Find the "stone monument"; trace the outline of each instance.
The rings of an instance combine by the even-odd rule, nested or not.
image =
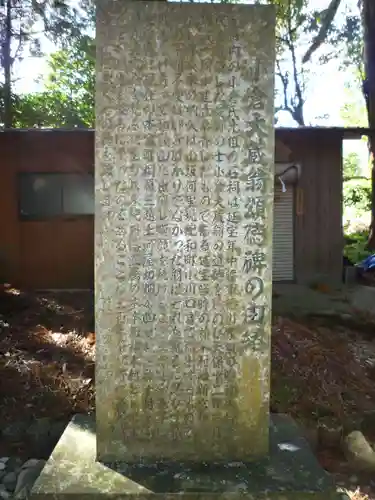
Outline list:
[[[273,8],[261,6],[100,0],[97,9],[96,180],[96,312],[97,350],[96,373],[96,428],[88,418],[76,416],[63,435],[34,488],[33,497],[67,498],[74,494],[98,498],[110,494],[115,498],[145,497],[200,499],[219,498],[335,498],[336,492],[328,476],[321,471],[293,423],[283,416],[269,418],[269,398],[274,135],[273,124],[275,25]]]
[[[111,460],[163,459],[168,460],[239,460],[268,453],[269,355],[274,134],[273,129],[273,107],[274,23],[272,10],[221,6],[168,4],[108,2],[98,20],[97,189],[97,256],[96,309],[98,336],[97,345],[97,415],[98,459]]]

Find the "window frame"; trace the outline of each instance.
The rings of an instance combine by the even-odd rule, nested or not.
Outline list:
[[[43,221],[47,222],[53,220],[70,220],[86,218],[94,218],[95,213],[72,213],[64,211],[64,189],[66,189],[64,181],[64,177],[77,176],[92,178],[94,182],[95,177],[93,172],[58,172],[31,171],[29,172],[25,171],[17,173],[17,203],[18,219],[22,221]],[[43,215],[35,214],[29,215],[22,213],[22,180],[27,178],[31,180],[39,176],[42,177],[60,177],[60,182],[59,191],[61,212],[59,214]],[[93,196],[95,201],[95,184],[93,184]]]

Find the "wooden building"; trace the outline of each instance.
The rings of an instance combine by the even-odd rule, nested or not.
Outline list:
[[[47,130],[33,129],[0,132],[0,225],[2,229],[0,247],[0,278],[17,286],[28,288],[71,289],[93,288],[94,220],[94,130]],[[342,227],[342,138],[361,136],[361,131],[333,128],[276,129],[274,232],[273,267],[274,281],[308,283],[317,280],[333,283],[341,282],[343,240]]]

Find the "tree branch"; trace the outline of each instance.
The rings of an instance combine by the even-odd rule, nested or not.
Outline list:
[[[275,74],[280,78],[282,84],[283,90],[283,105],[280,106],[276,108],[276,113],[281,110],[289,112],[293,118],[294,113],[294,109],[289,105],[288,98],[288,92],[289,80],[288,73],[284,74],[283,74],[281,69],[280,62],[276,60],[276,64],[279,71]]]
[[[371,178],[364,176],[354,176],[352,177],[345,177],[343,178],[343,182],[347,182],[353,180],[365,180],[370,181],[371,179]]]
[[[300,126],[304,126],[305,125],[303,113],[304,98],[303,98],[301,86],[297,69],[297,61],[294,43],[293,43],[291,31],[292,30],[291,21],[291,0],[288,0],[289,13],[288,18],[288,27],[289,43],[288,43],[292,58],[294,83],[295,85],[295,90],[297,101],[296,105],[294,106],[295,110],[293,117]]]
[[[21,50],[23,41],[22,38],[21,27],[20,29],[18,43],[18,45],[12,58],[12,64],[11,62],[12,66],[14,62],[19,56],[20,50]],[[14,36],[15,38],[15,35]]]
[[[314,39],[311,46],[310,46],[302,60],[303,65],[310,60],[313,54],[324,42],[327,36],[328,31],[332,25],[332,23],[340,5],[341,0],[331,0],[331,2],[327,9],[325,14],[323,20],[322,24],[318,33]]]

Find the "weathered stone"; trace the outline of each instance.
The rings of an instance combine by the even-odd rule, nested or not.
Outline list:
[[[0,484],[0,499],[5,500],[7,500],[11,498],[11,493],[8,491],[6,489],[4,485]]]
[[[45,463],[45,461],[43,460],[32,458],[23,463],[22,467],[21,467],[22,469],[38,467],[43,467]]]
[[[35,481],[40,474],[44,466],[45,462],[42,460],[35,460],[31,465],[31,460],[28,460],[29,464],[20,471],[18,476],[17,481],[14,492],[14,498],[17,500],[22,500],[28,498],[31,490]]]
[[[267,454],[268,448],[270,304],[271,292],[274,134],[273,130],[274,70],[274,9],[264,6],[105,1],[98,2],[96,40],[98,65],[96,123],[96,280],[97,350],[96,371],[98,457],[104,460],[246,460]]]
[[[18,473],[21,469],[24,462],[23,462],[21,458],[14,456],[12,456],[7,463],[7,470],[11,470],[18,474]]]
[[[239,499],[248,500],[349,500],[347,496],[337,493],[331,477],[323,471],[310,451],[306,441],[291,419],[283,415],[273,415],[270,427],[270,457],[254,462],[233,462],[226,465],[221,464],[183,463],[176,462],[167,464],[156,463],[152,465],[118,463],[114,464],[104,464],[96,461],[96,442],[94,421],[78,414],[70,423],[34,486],[31,500],[68,500],[74,497],[85,498],[86,493],[89,500],[122,499],[152,500],[153,497],[169,500],[235,500]]]
[[[359,470],[375,471],[375,452],[364,436],[361,431],[353,431],[345,437],[342,443],[343,451],[350,464]]]
[[[11,471],[12,472],[8,472],[2,479],[2,483],[7,489],[8,490],[12,491],[15,489],[17,481],[17,475],[15,472]]]

